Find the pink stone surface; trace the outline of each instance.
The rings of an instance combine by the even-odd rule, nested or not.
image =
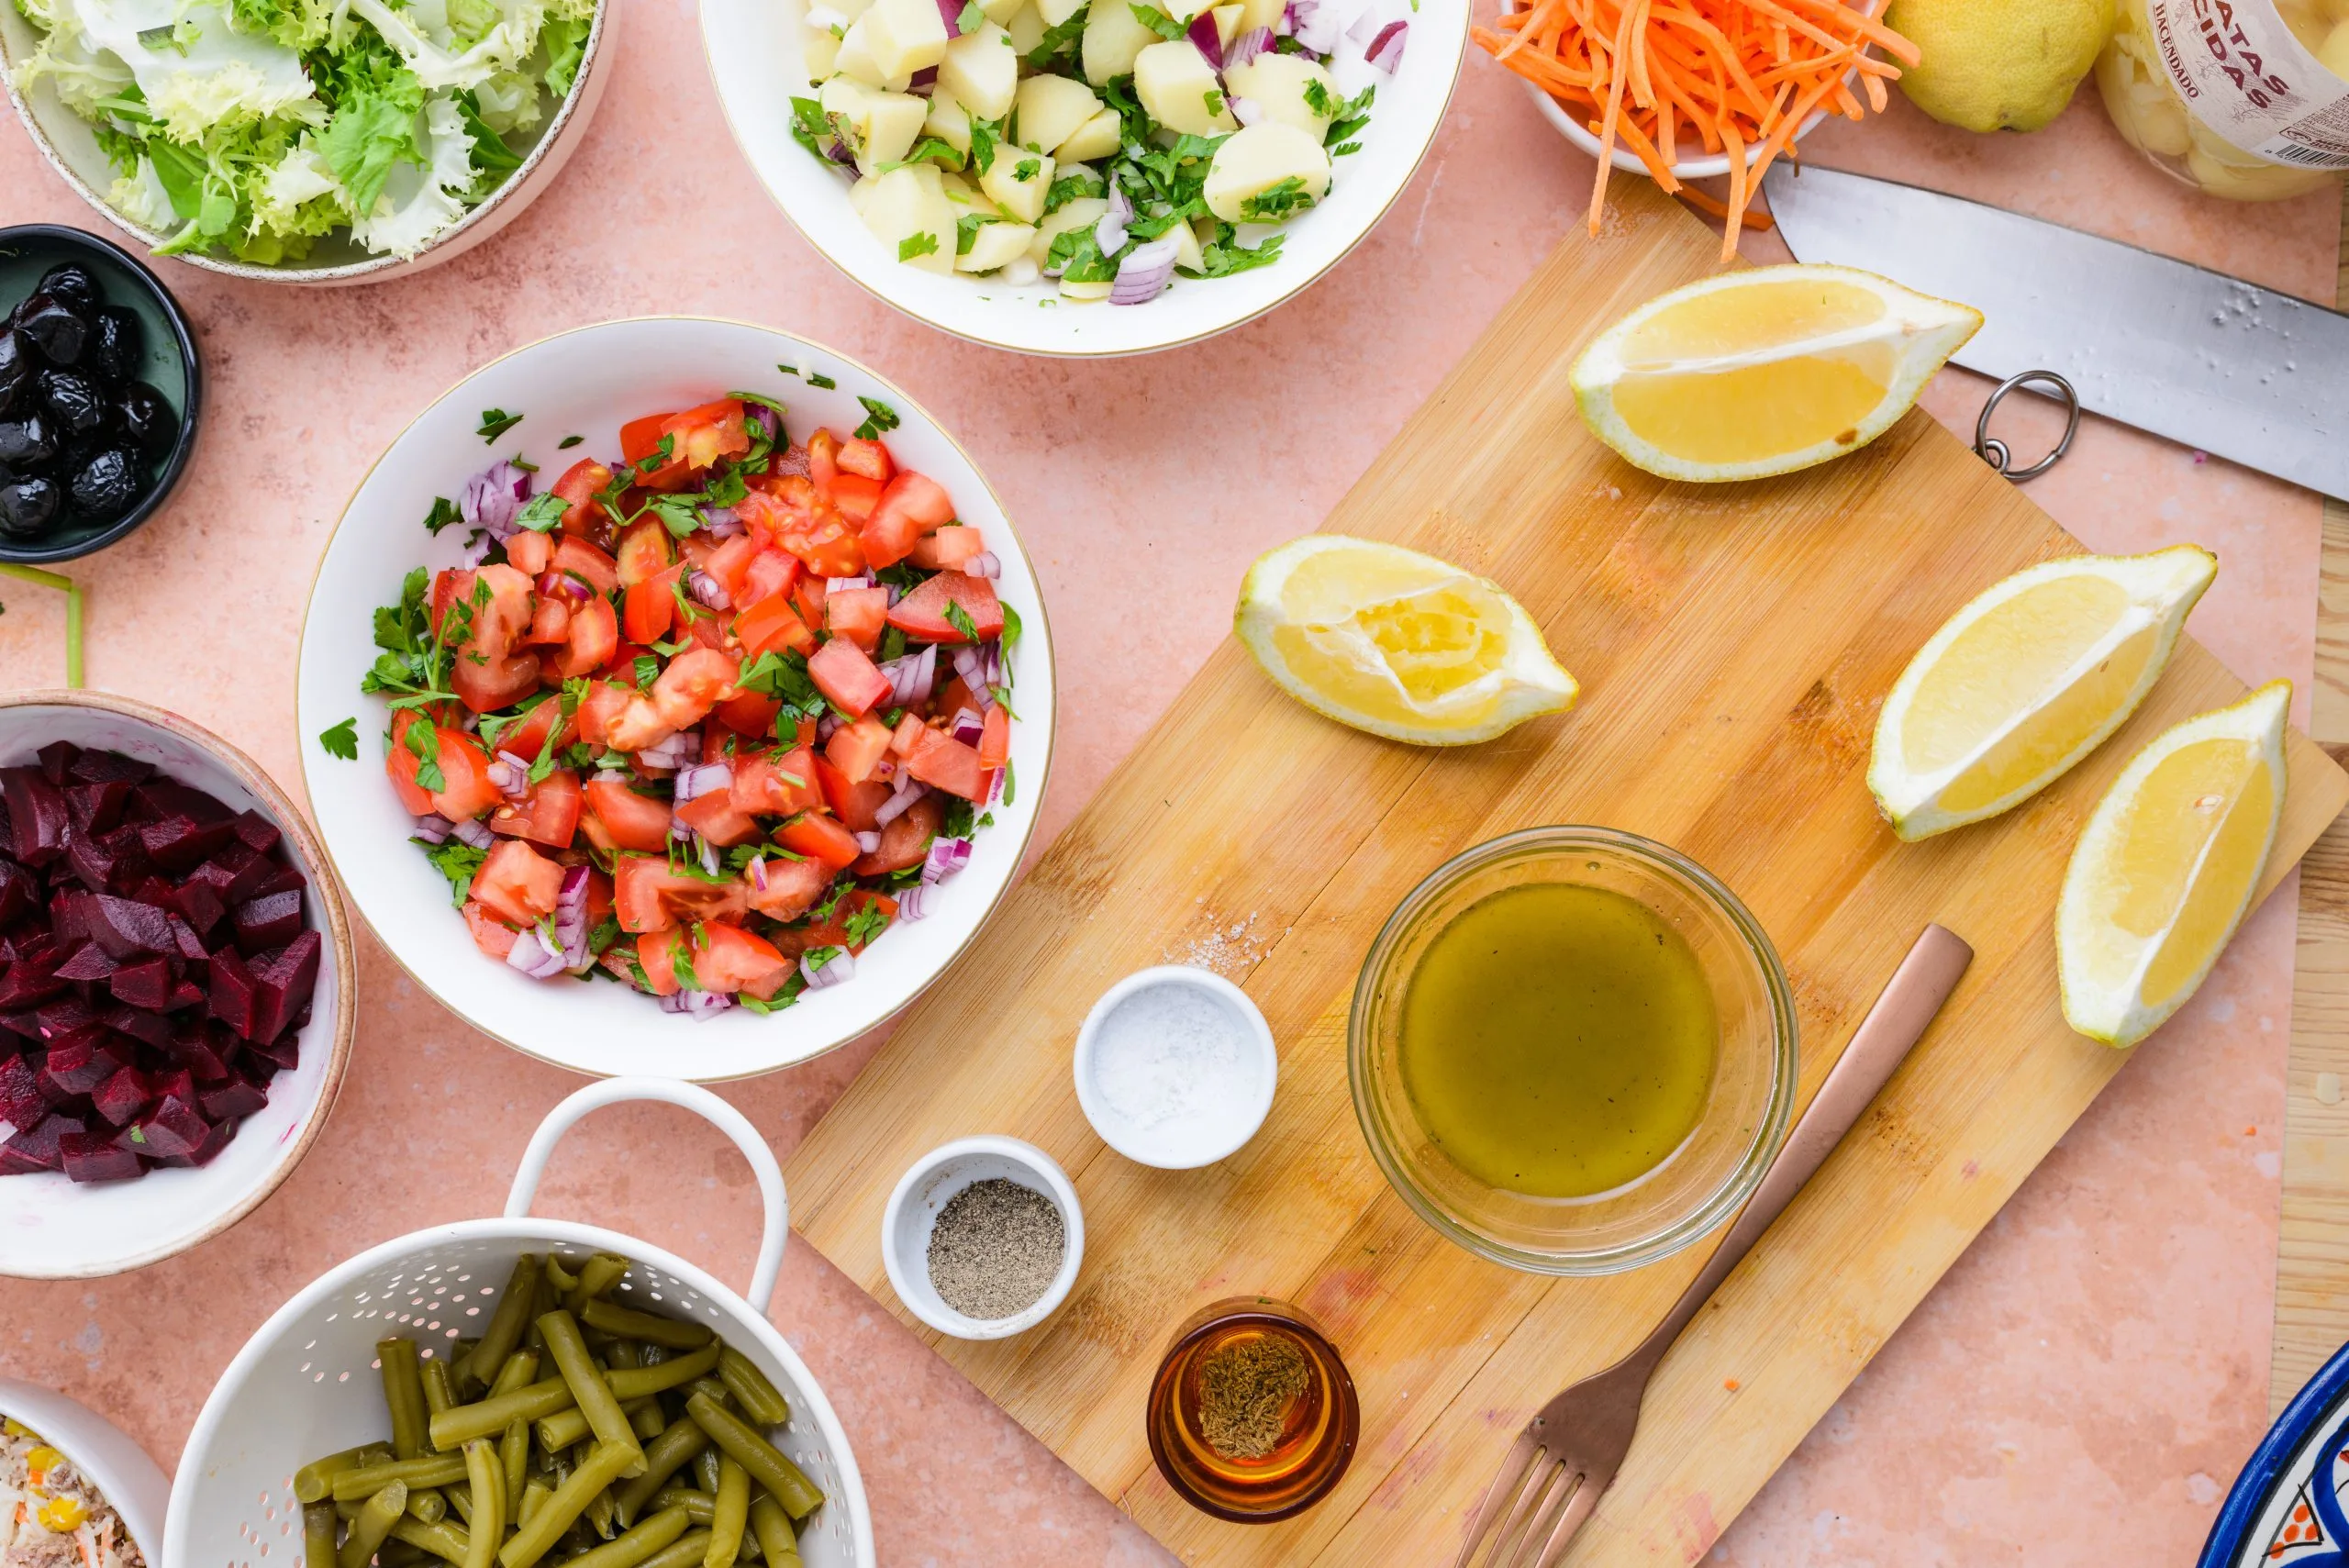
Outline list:
[[[771,321],[825,339],[896,379],[968,444],[1002,493],[1046,581],[1062,661],[1062,742],[1045,828],[1063,827],[1221,636],[1239,572],[1262,549],[1312,528],[1585,206],[1590,177],[1501,72],[1473,56],[1442,139],[1379,233],[1330,276],[1271,317],[1204,345],[1149,359],[1093,364],[1024,361],[955,342],[889,312],[820,261],[751,183],[710,97],[690,5],[638,0],[620,10],[611,92],[575,160],[532,210],[480,250],[416,280],[330,295],[244,285],[165,264],[200,326],[210,378],[209,432],[173,506],[132,539],[72,569],[92,591],[90,682],[178,710],[226,734],[295,789],[293,658],[311,572],[336,514],[369,462],[416,410],[484,359],[556,329],[619,315],[696,311]],[[2146,1048],[1715,1549],[1715,1561],[1743,1564],[2105,1562],[2120,1518],[2140,1560],[2186,1561],[2264,1424],[2293,916],[2288,887],[2254,920],[2188,1012]],[[428,999],[362,935],[362,1028],[341,1101],[315,1154],[250,1220],[194,1253],[127,1277],[77,1284],[0,1283],[0,1373],[51,1384],[108,1413],[170,1467],[217,1373],[269,1311],[322,1270],[362,1248],[428,1224],[492,1212],[536,1119],[577,1081],[496,1047]],[[831,1391],[864,1468],[885,1564],[1016,1561],[1038,1568],[1163,1562],[1157,1547],[804,1245],[794,1244],[774,1316]],[[2265,209],[2198,202],[2135,161],[2086,103],[2038,138],[1976,140],[1931,128],[1898,104],[1883,125],[1826,128],[1806,148],[1820,161],[1890,172],[2123,236],[2317,298],[2329,292],[2336,208],[2328,197]],[[2245,679],[2309,674],[2320,513],[2313,497],[2093,420],[2073,458],[2032,495],[2095,548],[2137,549],[2192,537],[2219,550],[2225,566],[2193,629]],[[755,1194],[731,1150],[676,1110],[606,1111],[556,1156],[540,1208],[617,1227],[740,1278],[756,1236]],[[871,1053],[871,1040],[802,1069],[724,1090],[786,1152]],[[0,583],[0,686],[57,684],[61,617],[52,595]],[[0,134],[5,218],[98,226],[9,124]],[[1928,398],[1936,416],[1969,428],[1981,384],[1954,373]]]

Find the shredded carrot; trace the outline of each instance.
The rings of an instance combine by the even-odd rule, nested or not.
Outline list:
[[[1876,19],[1887,0],[1519,0],[1489,28],[1476,27],[1472,35],[1497,61],[1551,95],[1597,137],[1602,149],[1589,211],[1590,232],[1599,233],[1613,150],[1619,142],[1635,153],[1663,187],[1726,219],[1722,260],[1731,259],[1742,227],[1767,227],[1767,219],[1749,220],[1747,207],[1763,175],[1814,114],[1828,113],[1856,120],[1887,104],[1886,83],[1919,60],[1918,48]],[[1685,189],[1673,166],[1699,149],[1708,156],[1727,155],[1730,165],[1728,203]]]

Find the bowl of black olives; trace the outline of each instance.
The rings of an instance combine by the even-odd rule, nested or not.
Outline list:
[[[179,305],[148,269],[118,246],[79,230],[47,224],[0,228],[0,561],[36,564],[74,559],[120,539],[157,510],[182,473],[195,441],[201,376],[192,331]]]

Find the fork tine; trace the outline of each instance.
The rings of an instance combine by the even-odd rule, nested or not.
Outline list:
[[[1569,1505],[1561,1514],[1532,1568],[1553,1568],[1594,1511],[1603,1491],[1603,1486],[1591,1485],[1586,1476]]]
[[[1520,1432],[1500,1464],[1467,1534],[1453,1568],[1468,1568],[1496,1519],[1516,1500],[1530,1478],[1539,1473],[1540,1445],[1530,1428]],[[1496,1557],[1486,1557],[1487,1563],[1497,1561]]]
[[[1506,1568],[1516,1558],[1530,1534],[1553,1506],[1560,1475],[1557,1455],[1543,1448],[1537,1452],[1533,1468],[1512,1509],[1494,1532],[1491,1550],[1484,1568]]]
[[[1558,1462],[1547,1478],[1540,1506],[1528,1517],[1505,1562],[1497,1555],[1489,1568],[1533,1568],[1534,1560],[1559,1516],[1569,1508],[1581,1489],[1581,1472]]]

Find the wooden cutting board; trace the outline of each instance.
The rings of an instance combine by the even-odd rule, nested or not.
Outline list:
[[[885,1195],[912,1160],[948,1138],[991,1131],[1031,1139],[1067,1167],[1085,1202],[1088,1250],[1074,1296],[1047,1325],[1007,1343],[932,1342],[983,1389],[1187,1562],[1219,1564],[1445,1563],[1514,1430],[1553,1391],[1628,1351],[1698,1267],[1707,1246],[1611,1279],[1553,1282],[1491,1266],[1437,1239],[1384,1185],[1357,1131],[1342,1065],[1346,1007],[1362,953],[1392,906],[1441,861],[1497,833],[1543,822],[1604,823],[1669,841],[1720,874],[1753,908],[1785,957],[1799,1006],[1804,1105],[1898,961],[1929,919],[1952,926],[1979,954],[1948,1009],[1872,1112],[1682,1339],[1650,1391],[1638,1446],[1570,1561],[1586,1563],[1695,1562],[2127,1059],[2064,1028],[2049,927],[2066,854],[2098,795],[2140,745],[2177,718],[2234,699],[2241,684],[2189,642],[2129,728],[2062,784],[2001,821],[1904,847],[1878,821],[1862,782],[1878,701],[1933,627],[1989,583],[2078,545],[1921,413],[1853,458],[1796,477],[1718,490],[1664,484],[1627,467],[1584,431],[1566,383],[1578,347],[1636,304],[1711,271],[1718,240],[1645,183],[1627,182],[1604,239],[1570,234],[1328,519],[1330,530],[1406,541],[1497,578],[1525,604],[1585,689],[1581,708],[1459,752],[1389,745],[1320,719],[1281,695],[1227,641],[796,1153],[788,1175],[802,1233],[893,1308],[877,1243]],[[1242,1291],[1294,1299],[1330,1329],[1362,1391],[1363,1442],[1341,1487],[1299,1519],[1255,1529],[1214,1522],[1176,1501],[1152,1467],[1140,1421],[1146,1385],[1172,1329],[1198,1305]],[[1106,1151],[1081,1118],[1069,1068],[1077,1025],[1103,989],[1137,967],[1200,961],[1245,984],[1282,1045],[1280,1093],[1266,1129],[1237,1157],[1192,1173],[1146,1171]],[[2349,778],[2298,735],[2272,885],[2349,798]]]

